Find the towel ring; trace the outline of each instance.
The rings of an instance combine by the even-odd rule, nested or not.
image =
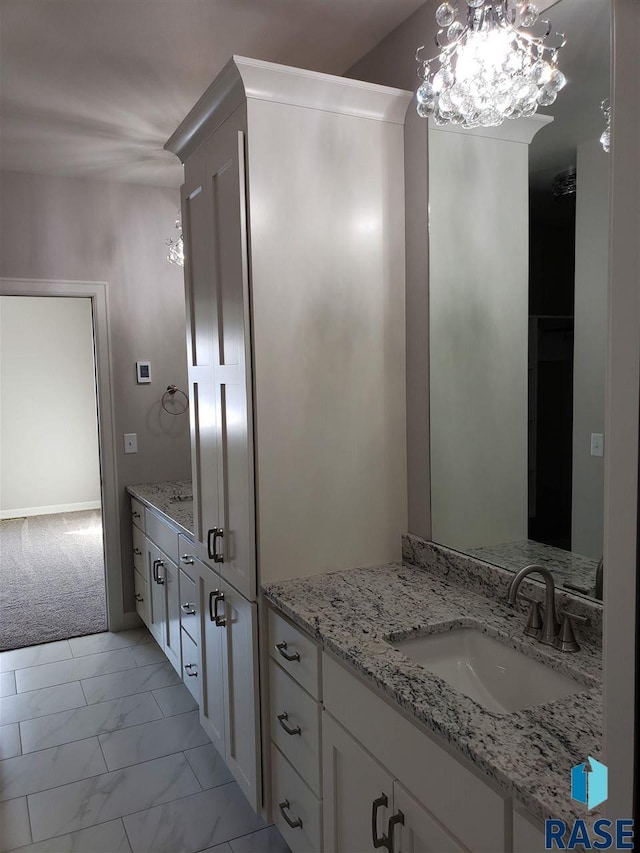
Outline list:
[[[168,385],[166,390],[162,397],[161,402],[162,408],[169,414],[173,416],[177,416],[185,413],[189,407],[189,400],[187,394],[176,386],[174,385]],[[173,411],[168,408],[166,404],[170,399],[174,398],[176,394],[180,394],[184,399],[184,408],[179,411]]]

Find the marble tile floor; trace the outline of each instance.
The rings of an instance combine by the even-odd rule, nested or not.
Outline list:
[[[104,633],[0,653],[0,851],[19,850],[26,853],[214,853],[289,853],[277,829],[256,816],[199,723],[196,703],[145,628],[118,633]]]

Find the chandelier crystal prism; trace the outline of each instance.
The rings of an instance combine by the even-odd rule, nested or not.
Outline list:
[[[437,126],[451,124],[466,128],[499,126],[507,119],[533,115],[540,106],[547,107],[554,103],[566,80],[558,65],[558,53],[565,43],[564,35],[556,33],[552,36],[550,22],[540,20],[536,6],[522,0],[458,0],[466,13],[466,21],[459,20],[463,13],[457,5],[447,0],[438,6],[435,17],[439,29],[435,40],[440,53],[432,59],[422,60],[421,55],[424,45],[417,50],[418,76],[422,81],[417,91],[417,113],[424,118],[432,117]]]

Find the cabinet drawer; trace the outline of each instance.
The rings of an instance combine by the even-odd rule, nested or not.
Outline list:
[[[146,548],[144,532],[134,524],[132,527],[133,551],[133,563],[136,570],[146,578],[147,574]]]
[[[324,705],[327,710],[451,832],[474,853],[494,853],[505,848],[505,831],[507,810],[511,805],[479,777],[479,773],[470,769],[365,685],[353,674],[325,653],[322,662]]]
[[[181,568],[179,574],[180,579],[179,583],[180,595],[180,620],[182,629],[187,632],[195,644],[199,645],[200,620],[198,595],[196,583]]]
[[[183,681],[192,694],[195,700],[200,704],[201,683],[202,679],[200,671],[200,660],[198,648],[189,635],[181,629],[182,656],[183,668]]]
[[[131,499],[131,515],[133,524],[144,532],[145,530],[145,508],[143,504],[133,497]]]
[[[321,803],[306,785],[276,747],[271,745],[272,798],[272,819],[293,853],[318,853],[322,850],[321,841]],[[293,826],[297,821],[302,825]]]
[[[134,586],[136,606],[136,610],[146,625],[149,625],[149,596],[148,583],[145,577],[139,573],[136,568],[134,571]]]
[[[270,719],[272,739],[317,796],[321,796],[320,753],[320,705],[295,682],[278,664],[270,660]],[[287,729],[296,733],[289,734]],[[283,713],[288,716],[282,718]]]
[[[145,528],[147,537],[159,547],[176,565],[179,561],[179,541],[177,531],[157,515],[147,508],[145,516]]]
[[[320,678],[320,647],[309,637],[274,610],[269,609],[269,650],[272,658],[316,699],[321,699]]]

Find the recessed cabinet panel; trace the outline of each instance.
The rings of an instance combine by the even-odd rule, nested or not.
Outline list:
[[[402,821],[395,824],[393,832],[393,845],[392,850],[396,853],[465,853],[468,849],[450,835],[421,804],[417,802],[405,788],[397,782],[394,782],[394,803],[393,812],[397,817],[401,817]]]
[[[219,481],[219,458],[216,397],[216,387],[212,367],[199,368],[189,367],[189,379],[191,392],[190,399],[192,471],[194,503],[194,532],[198,557],[212,566],[214,560],[208,555],[213,553],[208,546],[212,544],[213,530],[220,524]]]
[[[227,764],[254,809],[258,809],[261,801],[260,792],[260,763],[259,734],[260,722],[258,676],[256,663],[258,659],[257,640],[257,605],[247,600],[223,581],[220,588],[225,599],[217,606],[224,622],[225,636],[224,663],[226,694],[226,747],[225,756]]]
[[[220,467],[222,474],[220,478],[223,538],[221,542],[223,560],[219,565],[219,571],[224,578],[249,599],[254,598],[256,590],[254,517],[252,480],[253,470],[247,411],[246,385],[244,375],[233,368],[220,368],[219,372],[225,376],[219,387],[219,447],[221,452]]]
[[[225,756],[226,727],[225,714],[226,673],[224,663],[225,645],[225,626],[217,624],[215,617],[217,607],[222,617],[220,596],[221,592],[219,578],[204,565],[201,570],[201,617],[202,621],[201,660],[204,677],[204,683],[201,708],[201,724],[220,753]]]
[[[322,715],[324,810],[324,853],[349,853],[369,851],[376,848],[376,842],[388,833],[388,823],[393,807],[393,777],[340,726],[325,710]]]
[[[207,366],[213,363],[216,347],[217,305],[211,268],[211,201],[206,179],[204,152],[198,152],[190,158],[185,170],[185,183],[181,189],[182,209],[182,224],[185,258],[184,274],[186,299],[188,356],[190,366]]]
[[[165,653],[177,672],[181,675],[180,615],[179,570],[175,563],[165,557],[163,561],[163,570],[165,581],[166,608],[167,620],[166,624]]]

